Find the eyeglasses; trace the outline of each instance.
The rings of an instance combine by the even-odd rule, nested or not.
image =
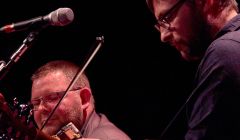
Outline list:
[[[171,25],[170,22],[177,13],[180,8],[186,0],[179,0],[176,4],[169,9],[162,17],[158,19],[156,24],[153,26],[159,31],[160,31],[160,27],[162,27],[166,29],[166,30],[170,30],[171,29]]]
[[[38,110],[41,103],[41,102],[50,104],[55,105],[57,104],[62,97],[64,95],[65,91],[61,91],[59,92],[54,92],[47,94],[49,95],[39,97],[39,98],[31,100],[31,103],[33,111],[37,111]],[[82,89],[79,87],[71,90],[68,91],[74,91]]]

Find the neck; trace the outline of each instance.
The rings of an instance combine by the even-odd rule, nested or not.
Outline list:
[[[214,38],[217,33],[221,30],[221,27],[222,29],[224,25],[234,17],[238,14],[237,13],[235,10],[231,10],[228,9],[224,10],[218,15],[220,16],[212,17],[211,15],[207,15],[207,20],[210,26],[210,32],[211,38]]]

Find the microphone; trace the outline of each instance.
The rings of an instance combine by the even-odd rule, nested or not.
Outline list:
[[[69,8],[60,8],[44,16],[41,16],[27,20],[19,22],[6,25],[0,28],[0,32],[8,33],[25,30],[30,28],[31,29],[35,29],[47,27],[48,25],[57,26],[64,26],[72,22],[74,18],[74,14],[72,10]]]

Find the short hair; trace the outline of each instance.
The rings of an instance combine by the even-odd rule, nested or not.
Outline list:
[[[238,4],[236,0],[229,0],[229,6],[230,4],[232,8],[238,12],[239,12]]]
[[[65,60],[54,60],[56,61],[51,61],[42,66],[35,71],[31,78],[32,82],[37,79],[43,77],[52,72],[60,71],[63,72],[70,82],[73,78],[74,78],[78,71],[81,70],[80,67],[73,63]],[[88,79],[84,71],[77,81],[75,87],[79,87],[82,88],[86,87],[90,88],[90,84]],[[93,106],[94,106],[95,102],[95,100],[92,94],[91,95],[90,101]]]
[[[41,77],[45,76],[50,73],[52,72],[59,71],[63,72],[66,77],[67,77],[69,81],[71,81],[77,73],[79,71],[80,67],[79,67],[75,64],[71,62],[63,60],[56,60],[47,63],[36,70],[32,76],[31,79],[33,81]],[[89,81],[85,73],[83,72],[81,76],[79,78],[76,83],[78,87],[82,88],[85,87],[90,87]]]
[[[230,8],[235,10],[235,11],[239,12],[238,5],[237,1],[235,0],[216,0],[220,3],[218,4],[224,8],[225,7],[230,7]],[[153,6],[153,0],[146,0],[147,5],[149,9],[152,13],[154,13]],[[196,0],[187,0],[185,1],[193,2]],[[201,0],[204,2],[206,2],[206,0]]]

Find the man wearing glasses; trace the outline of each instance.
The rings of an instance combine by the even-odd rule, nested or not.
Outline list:
[[[240,60],[240,15],[238,15],[238,8],[235,0],[147,0],[147,5],[154,15],[156,19],[156,23],[155,27],[160,33],[161,41],[168,43],[177,49],[185,60],[190,61],[201,60],[196,74],[195,88],[186,102],[188,105],[193,105],[188,124],[188,130],[185,136],[185,140],[235,140],[240,139],[239,131],[240,127]]]
[[[94,100],[88,79],[84,73],[79,77],[73,88],[69,90],[53,113],[49,119],[51,113],[60,100],[63,96],[70,83],[76,74],[79,69],[79,67],[74,64],[70,62],[61,60],[53,61],[46,64],[41,67],[33,74],[32,78],[32,89],[31,102],[33,106],[34,119],[39,129],[46,134],[51,136],[59,133],[65,126],[71,122],[80,132],[80,135],[84,138],[93,138],[103,140],[131,140],[128,136],[107,119],[105,115],[96,113],[95,109]],[[56,135],[61,138],[61,135]]]

